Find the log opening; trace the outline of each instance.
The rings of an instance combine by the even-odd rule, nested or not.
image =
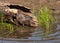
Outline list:
[[[31,13],[31,9],[29,9],[23,6],[15,5],[6,5],[11,9],[17,9],[21,10],[25,12]]]

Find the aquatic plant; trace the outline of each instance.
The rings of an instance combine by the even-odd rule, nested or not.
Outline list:
[[[45,7],[41,7],[41,8],[38,13],[37,16],[37,20],[38,18],[39,24],[40,26],[44,25],[46,29],[49,29],[52,23],[53,24],[55,22],[57,22],[57,18],[52,16],[52,12],[49,8]]]
[[[57,18],[57,17],[52,15],[52,11],[47,7],[41,7],[37,10],[39,11],[35,11],[33,7],[33,10],[31,11],[33,11],[37,18],[39,23],[39,27],[41,27],[44,34],[47,34],[45,35],[52,33],[52,29],[53,29],[55,24],[56,26],[58,21]]]
[[[7,30],[8,28],[8,32],[12,33],[14,30],[13,24],[11,24],[4,22],[4,15],[0,10],[0,31],[4,31],[2,30],[6,28]]]
[[[49,29],[48,28],[50,27],[50,23],[52,23],[53,19],[52,14],[51,16],[51,12],[46,6],[45,8],[43,7],[39,10],[39,14],[41,14],[39,17],[39,24],[42,25],[44,24],[45,28]]]

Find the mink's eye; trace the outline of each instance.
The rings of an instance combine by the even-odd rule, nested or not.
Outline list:
[[[15,18],[16,20],[16,14],[12,16],[13,22]]]
[[[16,15],[15,15],[11,17],[15,18],[13,19],[16,19]]]
[[[15,17],[18,15],[16,14],[12,15]]]

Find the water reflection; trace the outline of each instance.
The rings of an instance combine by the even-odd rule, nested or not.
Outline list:
[[[9,34],[7,33],[7,34],[3,34],[2,37],[4,37],[4,38],[27,39],[27,40],[54,40],[60,37],[60,33],[59,33],[60,31],[58,32],[58,29],[60,29],[60,25],[55,24],[51,25],[51,28],[48,29],[48,30],[43,27],[43,28],[39,27],[38,28],[31,28],[31,27],[27,27],[25,26],[25,27],[23,27],[22,26],[19,28],[14,33]],[[15,28],[16,29],[16,27]],[[58,29],[57,28],[58,28]]]
[[[32,27],[26,27],[26,26],[23,27],[23,26],[20,26],[18,29],[16,29],[17,27],[16,26],[14,27],[15,31],[13,33],[10,33],[5,30],[3,30],[3,32],[0,33],[1,34],[1,37],[4,37],[4,38],[17,38],[17,39],[21,39],[22,38],[22,39],[28,39],[28,37],[32,37],[31,33],[33,33],[36,30],[36,28],[32,28]],[[2,33],[2,34],[1,33]]]
[[[41,31],[42,37],[48,37],[49,34],[53,34],[58,31],[55,29],[58,27],[56,26],[58,25],[55,24],[51,25],[52,26],[48,29],[44,28],[41,28],[42,33]]]

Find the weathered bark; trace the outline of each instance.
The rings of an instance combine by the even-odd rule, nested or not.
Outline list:
[[[23,6],[15,5],[6,4],[2,7],[6,7],[7,8],[3,8],[3,12],[5,17],[5,21],[13,23],[17,25],[23,24],[21,25],[25,26],[24,25],[35,27],[39,26],[38,25],[38,21],[37,18],[33,15],[30,8],[27,8]]]

